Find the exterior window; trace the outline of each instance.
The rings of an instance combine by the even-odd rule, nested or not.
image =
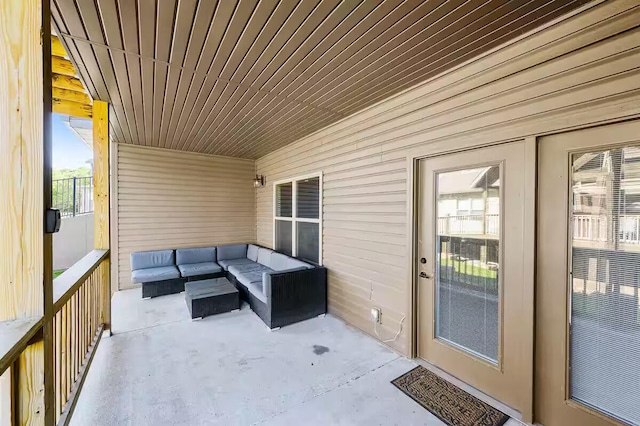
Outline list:
[[[314,174],[314,175],[280,181],[275,183],[274,188],[274,248],[281,252],[320,264],[322,264],[322,174]]]

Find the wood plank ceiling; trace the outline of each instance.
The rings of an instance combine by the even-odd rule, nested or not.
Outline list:
[[[116,142],[137,144],[239,157],[258,158],[553,19],[587,2],[583,0],[427,0],[306,0],[302,1],[276,0],[52,0],[53,22],[92,97],[110,102],[112,134]]]

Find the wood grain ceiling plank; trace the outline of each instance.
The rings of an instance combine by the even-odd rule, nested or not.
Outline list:
[[[471,0],[467,1],[457,0],[444,3],[431,11],[409,26],[402,28],[393,26],[374,41],[342,63],[326,76],[321,82],[311,89],[314,93],[303,96],[309,103],[320,104],[321,100],[326,98],[336,87],[344,86],[344,81],[350,78],[356,73],[410,40],[414,43],[423,40],[459,17],[466,11],[473,10],[478,3]]]
[[[141,68],[138,32],[139,31],[137,2],[130,0],[118,0],[118,8],[120,24],[120,29],[122,36],[124,49],[127,53],[125,55],[125,59],[133,103],[135,121],[138,137],[137,144],[144,144],[146,139],[145,135],[144,120],[144,109],[142,91]]]
[[[121,102],[125,117],[119,121],[124,126],[123,133],[129,136],[128,143],[138,143],[139,138],[135,118],[132,95],[127,74],[127,68],[125,58],[122,52],[114,50],[109,50],[109,54],[115,75],[115,79],[120,96]],[[99,9],[105,41],[108,46],[118,49],[123,49],[118,12],[115,0],[101,0],[99,4]]]
[[[212,139],[211,143],[203,147],[200,147],[200,151],[204,152],[209,149],[213,149],[213,145],[220,145],[225,144],[229,141],[225,136],[228,130],[233,127],[246,124],[254,118],[249,114],[240,114],[236,112],[236,113],[224,122],[216,132],[209,133],[213,139]],[[250,110],[263,100],[263,99],[269,95],[265,92],[256,92],[249,90],[242,96],[233,111],[249,109]]]
[[[173,29],[173,33],[170,54],[167,83],[164,95],[164,104],[162,118],[160,125],[160,135],[159,146],[164,147],[168,147],[167,134],[175,101],[175,96],[180,78],[190,35],[193,29],[193,24],[198,0],[186,0],[178,2],[176,17]]]
[[[516,4],[502,0],[492,0],[481,5],[477,9],[471,10],[459,8],[460,14],[450,14],[447,21],[442,20],[443,27],[436,24],[391,50],[383,55],[379,56],[372,62],[360,69],[348,78],[356,83],[340,82],[344,89],[338,89],[339,85],[318,99],[319,103],[326,106],[335,104],[337,98],[341,102],[345,93],[349,93],[350,100],[356,97],[382,79],[385,75],[389,78],[397,79],[408,73],[407,68],[419,63],[423,58],[428,57],[434,60],[440,57],[442,51],[457,43],[468,34],[473,33],[490,24],[494,29],[509,25],[514,16],[510,14],[513,10],[503,7]],[[529,10],[535,9],[534,2],[530,2],[516,11]],[[357,89],[352,88],[359,82],[364,86]],[[500,18],[503,11],[508,16]]]
[[[325,1],[321,2],[308,18],[289,39],[263,71],[253,80],[252,85],[261,90],[270,91],[265,85],[273,76],[276,72],[289,73],[294,66],[306,56],[326,37],[334,30],[361,4],[363,0],[354,0],[347,2],[339,2],[335,4]],[[375,0],[367,3],[374,4]],[[345,32],[349,29],[343,28]]]
[[[236,47],[237,43],[257,5],[257,0],[241,0],[235,11],[233,16],[209,70],[210,77],[217,78],[222,71]],[[196,121],[195,128],[199,130],[194,138],[197,138],[206,131],[204,123],[216,116],[224,105],[229,95],[224,100],[222,99],[223,91],[227,86],[228,82],[221,80],[217,82],[225,84],[216,84],[213,96],[208,97],[203,110]],[[190,135],[195,134],[192,133],[190,128]]]
[[[258,3],[244,29],[236,43],[234,48],[226,64],[221,71],[219,80],[229,81],[231,77],[235,72],[238,66],[246,56],[249,50],[254,44],[256,39],[263,29],[275,9],[276,2],[266,0]],[[237,87],[229,85],[223,91],[221,98],[228,97],[226,91],[232,90],[234,94],[229,102],[226,103],[225,108],[232,102],[231,109],[239,99]],[[178,125],[178,129],[185,129],[187,114],[183,114]],[[180,144],[179,149],[183,149],[187,139],[183,136]],[[219,115],[226,116],[226,111],[222,110]]]
[[[143,114],[144,126],[144,145],[153,145],[153,119],[154,97],[154,66],[156,35],[156,0],[138,0],[138,14],[139,42],[141,58],[141,75]]]
[[[343,50],[333,59],[319,69],[314,69],[314,75],[307,75],[305,79],[297,79],[298,83],[290,93],[290,96],[296,99],[308,99],[310,93],[315,93],[329,81],[334,80],[335,76],[340,74],[350,66],[344,64],[348,62],[352,64],[356,63],[383,44],[386,40],[394,37],[411,26],[422,20],[441,4],[444,0],[425,2],[418,0],[411,0],[405,2],[400,6],[384,17],[359,38],[347,46],[343,46]],[[288,88],[284,88],[284,92],[289,93]]]
[[[201,80],[196,77],[196,73],[192,72],[201,59],[207,35],[211,27],[216,7],[216,1],[208,1],[204,2],[200,1],[196,10],[193,26],[189,40],[182,73],[175,96],[176,100],[169,124],[167,139],[169,143],[169,148],[176,149],[178,145],[176,130],[179,119],[183,116],[184,108],[189,106],[186,102],[188,92],[194,84],[201,84]]]
[[[104,59],[105,50],[96,49],[84,42],[70,39],[67,43],[67,49],[69,56],[76,59],[81,58],[82,64],[77,67],[82,78],[94,98],[110,101],[114,106],[114,112],[113,119],[117,126],[122,128],[124,120],[126,125],[125,111],[122,107],[117,87],[110,78],[112,69],[110,61]],[[88,26],[84,21],[85,17],[97,16],[94,8],[93,14],[90,8],[85,9],[88,5],[81,1],[79,11],[74,5],[66,4],[53,4],[52,11],[52,16],[57,24],[56,28],[60,34],[79,34],[83,38],[90,37],[97,38],[97,42],[104,41],[101,33],[97,34],[94,30],[101,31],[100,21],[92,22]],[[62,17],[62,10],[66,15]]]
[[[238,75],[234,76],[234,81],[243,84],[253,86],[254,81],[271,62],[277,54],[303,24],[309,19],[316,21],[325,11],[328,15],[327,6],[318,6],[321,0],[310,0],[303,2],[299,2],[291,13],[281,25],[273,36],[259,54],[249,65],[249,69],[244,76]],[[311,15],[317,8],[321,8],[319,14]],[[334,6],[335,0],[332,0],[325,3]],[[247,58],[255,58],[252,55]]]
[[[402,0],[390,0],[382,2],[373,1],[362,4],[344,21],[338,27],[345,27],[349,29],[343,34],[342,30],[337,29],[319,43],[318,47],[296,64],[292,70],[279,81],[267,82],[265,89],[274,91],[283,94],[287,93],[285,89],[295,80],[300,78],[303,82],[307,77],[311,76],[327,63],[374,26],[382,18],[390,13],[401,4]]]
[[[154,63],[153,109],[153,124],[152,145],[159,146],[160,138],[160,132],[166,88],[168,69],[168,63],[170,56],[172,33],[174,26],[175,15],[177,7],[177,1],[170,5],[163,2],[163,7],[157,7],[156,12],[155,43],[155,53],[154,57],[159,61]]]
[[[129,134],[129,130],[127,124],[126,112],[123,106],[122,98],[115,75],[115,71],[108,50],[103,47],[95,45],[91,45],[94,54],[97,62],[97,68],[90,70],[91,74],[101,74],[105,85],[105,88],[109,95],[108,99],[100,98],[111,103],[114,107],[114,119],[118,122],[120,126],[124,125],[128,128],[122,130],[123,135]],[[105,44],[103,29],[98,10],[92,0],[78,0],[77,4],[88,39],[101,44]],[[85,42],[78,41],[79,45]]]
[[[194,128],[195,124],[203,110],[205,104],[211,96],[218,96],[221,92],[221,88],[216,92],[217,79],[210,71],[227,29],[236,9],[237,1],[223,1],[218,3],[202,54],[201,61],[198,65],[198,70],[192,84],[185,103],[193,106],[188,114],[185,127],[180,130],[180,139],[185,140],[190,140],[190,135]],[[201,73],[206,67],[206,73]],[[208,61],[209,65],[205,66]]]
[[[279,126],[272,125],[268,122],[260,128],[260,131],[250,135],[248,140],[252,142],[252,149],[248,150],[244,148],[232,155],[241,156],[250,156],[250,158],[258,158],[271,150],[276,149],[296,140],[304,134],[308,134],[316,130],[321,128],[327,124],[336,121],[336,117],[328,111],[318,111],[311,107],[296,109],[298,120],[291,120],[284,124]],[[294,111],[292,110],[284,109],[281,113],[287,115]]]
[[[235,81],[252,87],[254,79],[259,75],[291,37],[310,16],[315,10],[320,0],[307,0],[309,1],[297,3],[297,6],[277,32],[253,64],[245,77],[241,82]],[[221,70],[227,59],[223,56],[219,59],[217,54],[211,69],[215,76],[215,70]],[[200,122],[196,121],[194,128],[199,130],[194,137],[195,141],[199,141],[203,136],[204,131]],[[318,19],[328,8],[322,7],[318,15],[314,15],[314,19]],[[231,52],[232,46],[228,46],[227,52]],[[190,139],[192,133],[189,134]]]
[[[342,109],[354,112],[371,103],[373,99],[381,99],[391,93],[396,93],[418,82],[465,61],[481,52],[499,45],[519,34],[539,26],[541,20],[546,21],[565,12],[573,7],[571,3],[562,2],[562,7],[552,2],[540,7],[535,1],[517,10],[500,18],[483,20],[486,25],[474,33],[454,34],[450,37],[450,44],[444,38],[434,45],[433,50],[427,49],[402,63],[397,63],[383,75],[373,78],[364,78],[369,89],[355,91]],[[397,73],[402,69],[402,75]]]
[[[238,82],[242,80],[253,64],[268,45],[271,40],[284,24],[296,6],[296,2],[286,1],[284,2],[279,2],[276,8],[268,18],[266,23],[250,46],[249,50],[240,61],[239,64],[229,77],[228,80]],[[227,76],[229,71],[235,67],[235,62],[240,55],[235,50],[228,64],[230,65],[224,67],[221,74]],[[256,96],[255,92],[248,92],[237,102],[247,104],[249,98]],[[251,33],[249,27],[252,21],[250,21],[242,35],[241,39],[247,38],[251,39]],[[192,139],[183,136],[183,139],[192,146]],[[191,118],[187,124],[187,128],[194,128]],[[258,7],[264,3],[270,3],[270,0],[263,0]],[[194,112],[199,107],[197,103],[194,108]],[[189,144],[185,147],[189,150]],[[255,16],[258,12],[256,10]]]
[[[288,104],[284,98],[277,98],[270,95],[266,92],[259,92],[267,95],[263,97],[256,104],[251,106],[247,113],[247,114],[251,119],[243,123],[233,123],[233,126],[226,132],[221,132],[215,136],[222,138],[227,142],[224,143],[231,144],[236,143],[238,137],[252,130],[253,128],[266,119],[268,112],[277,106],[283,104]]]

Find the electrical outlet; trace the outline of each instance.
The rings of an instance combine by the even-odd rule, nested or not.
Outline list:
[[[381,312],[380,308],[374,307],[371,310],[371,317],[373,321],[377,323],[381,323]]]

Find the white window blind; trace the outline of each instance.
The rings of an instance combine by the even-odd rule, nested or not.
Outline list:
[[[321,174],[313,175],[276,182],[274,186],[274,248],[279,251],[294,256],[317,263],[322,264],[322,180]]]
[[[630,424],[640,424],[640,311],[639,289],[640,267],[640,150],[636,147],[625,147],[571,155],[572,181],[571,213],[572,235],[571,258],[570,369],[570,393],[572,399]]]

